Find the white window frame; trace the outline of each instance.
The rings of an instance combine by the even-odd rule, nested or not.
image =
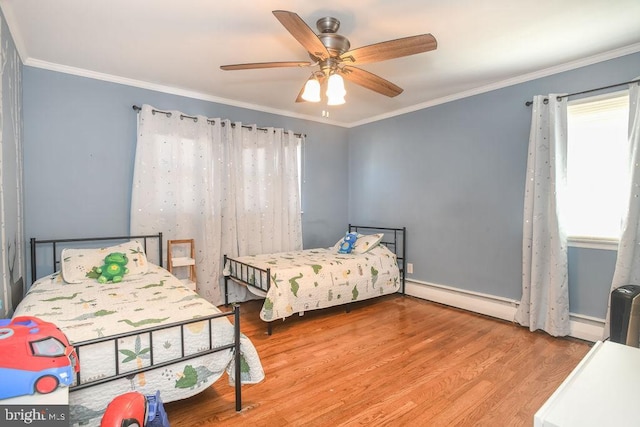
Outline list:
[[[577,236],[567,235],[568,246],[573,247],[606,250],[618,250],[619,238],[611,238],[584,236]],[[623,90],[585,98],[569,102],[569,105],[584,104],[622,96],[629,96],[629,90]]]

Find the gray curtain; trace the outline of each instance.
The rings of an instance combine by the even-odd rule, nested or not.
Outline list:
[[[566,237],[562,225],[562,197],[566,187],[567,119],[567,106],[566,97],[559,101],[554,93],[547,97],[543,96],[534,97],[529,145],[525,191],[523,234],[523,268],[522,285],[523,293],[515,318],[517,322],[533,331],[541,329],[554,336],[568,335],[570,330],[569,309],[567,247]]]
[[[629,131],[629,147],[630,153],[628,166],[629,172],[629,181],[627,205],[625,210],[626,215],[623,219],[615,269],[612,281],[611,291],[628,284],[640,285],[640,227],[640,104],[640,85],[637,83],[630,86],[629,103],[630,126]],[[609,338],[610,329],[610,300],[606,317],[603,339]]]
[[[270,128],[266,131],[221,119],[211,119],[201,116],[187,118],[180,112],[155,113],[156,109],[145,104],[140,111],[131,203],[131,234],[144,234],[161,231],[166,239],[194,239],[196,251],[197,292],[216,306],[224,302],[224,289],[222,279],[224,255],[241,255],[298,250],[302,248],[302,240],[297,149],[300,142],[293,132]],[[243,301],[254,296],[244,287],[230,282],[230,302]]]

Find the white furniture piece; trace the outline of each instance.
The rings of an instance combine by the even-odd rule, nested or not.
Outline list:
[[[167,245],[167,270],[177,277],[191,290],[196,291],[196,275],[195,246],[194,239],[182,239],[178,240],[168,240]]]
[[[619,427],[640,425],[640,412],[637,408],[640,400],[640,349],[608,341],[604,342],[598,341],[578,365],[546,402],[534,415],[534,427],[613,426]]]

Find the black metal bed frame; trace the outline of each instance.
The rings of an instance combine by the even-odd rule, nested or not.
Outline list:
[[[263,269],[241,262],[229,257],[225,253],[223,264],[226,268],[227,262],[229,262],[229,267],[230,275],[225,275],[224,281],[225,287],[225,306],[229,306],[228,280],[233,280],[243,285],[255,288],[266,293],[270,289],[271,283],[271,268]],[[388,247],[396,256],[401,278],[401,290],[398,292],[405,296],[406,262],[406,227],[398,228],[394,228],[371,226],[363,226],[348,224],[348,232],[369,231],[375,232],[380,231],[385,233],[383,239],[380,243]],[[267,327],[268,335],[272,334],[272,322],[267,322]],[[350,311],[350,303],[347,303],[347,312]],[[391,239],[387,239],[387,233],[393,236]],[[243,280],[242,277],[248,277],[250,280]],[[236,272],[240,272],[239,276]]]
[[[234,303],[232,310],[216,314],[143,329],[84,341],[74,344],[81,368],[81,348],[100,343],[112,341],[114,345],[115,375],[90,381],[80,382],[80,371],[76,375],[76,383],[69,388],[72,392],[120,379],[188,360],[225,350],[233,349],[234,353],[235,393],[235,410],[240,412],[242,408],[241,385],[240,319],[240,307]],[[77,242],[91,242],[120,241],[136,239],[143,240],[143,246],[146,253],[147,245],[147,239],[158,239],[158,253],[159,265],[162,265],[162,232],[154,235],[145,235],[89,238],[56,239],[38,240],[34,238],[30,238],[31,264],[31,284],[35,281],[37,274],[37,245],[50,244],[53,251],[53,267],[55,272],[57,267],[60,263],[60,252],[57,244],[65,244]],[[150,350],[149,356],[150,365],[142,368],[120,372],[118,360],[118,340],[120,339],[145,335],[149,336]],[[181,356],[164,362],[154,364],[153,347],[153,333],[170,329],[180,327]],[[185,355],[184,342],[184,327],[190,324],[207,321],[209,325],[209,348],[196,353]],[[232,343],[214,347],[211,334],[214,319],[234,316],[234,339]]]

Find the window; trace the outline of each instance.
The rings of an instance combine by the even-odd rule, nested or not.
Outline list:
[[[251,146],[242,150],[242,157],[243,167],[246,172],[243,177],[244,185],[244,205],[251,213],[260,213],[265,205],[265,200],[272,198],[268,193],[272,189],[266,179],[276,173],[281,181],[279,185],[286,185],[287,179],[287,175],[294,172],[288,168],[294,160],[297,165],[296,172],[297,176],[298,198],[298,208],[301,212],[302,206],[303,162],[303,154],[302,139],[298,136],[295,141],[296,143],[296,150],[294,154],[285,149],[282,156],[278,157],[272,149],[268,150],[261,146],[257,147]],[[296,156],[296,160],[289,158],[290,154]]]
[[[627,193],[628,131],[628,92],[624,91],[570,102],[567,109],[568,133],[567,173],[567,231],[570,242],[575,246],[582,246],[608,248],[619,239],[622,211]]]

